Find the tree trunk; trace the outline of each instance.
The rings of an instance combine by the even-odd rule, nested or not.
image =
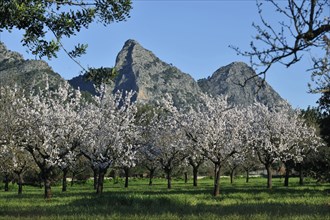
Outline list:
[[[155,169],[150,169],[149,172],[150,172],[149,175],[149,186],[152,186],[152,182],[154,175]]]
[[[106,171],[106,169],[100,169],[98,173],[97,189],[96,193],[98,194],[102,194],[103,192],[103,187],[104,179]]]
[[[7,174],[5,174],[4,178],[5,188],[4,186],[4,191],[7,192],[9,191],[9,175]]]
[[[234,170],[231,170],[230,173],[230,183],[233,184]]]
[[[94,167],[91,169],[93,169],[93,173],[94,183],[94,190],[97,190],[98,182],[98,169]]]
[[[196,187],[198,186],[198,178],[197,180],[198,176],[198,166],[193,166],[193,186]]]
[[[68,169],[64,169],[63,171],[62,186],[62,192],[66,192],[67,190],[67,177]]]
[[[214,187],[213,194],[214,196],[218,196],[220,193],[220,170],[221,166],[220,168],[220,163],[214,163],[215,166],[214,171]]]
[[[71,188],[74,184],[75,172],[72,172],[72,177],[70,185],[71,183]]]
[[[188,172],[186,170],[184,173],[184,181],[186,185],[188,181]]]
[[[51,188],[51,181],[49,177],[48,176],[44,176],[44,198],[46,199],[50,199],[52,197]]]
[[[128,184],[129,174],[129,168],[127,167],[124,168],[125,178],[125,188],[128,188]]]
[[[170,189],[172,188],[172,182],[171,171],[173,170],[169,169],[167,169],[165,170],[167,177],[167,188]]]
[[[288,187],[289,185],[289,175],[290,171],[289,168],[286,167],[285,173],[285,177],[284,186]]]
[[[301,164],[299,164],[299,183],[301,186],[304,185],[304,177],[303,170]]]
[[[18,186],[18,194],[21,195],[23,191],[23,178],[22,173],[17,173],[18,177],[18,184],[17,182]]]
[[[267,164],[265,165],[267,172],[267,187],[268,189],[272,189],[272,171],[271,164]]]
[[[246,183],[250,182],[249,181],[249,169],[246,169]]]

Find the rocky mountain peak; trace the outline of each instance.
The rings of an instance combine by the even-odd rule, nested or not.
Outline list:
[[[119,74],[116,80],[115,90],[133,90],[137,92],[137,100],[141,102],[152,102],[163,97],[164,93],[168,93],[172,94],[175,103],[179,106],[186,104],[194,99],[194,96],[198,94],[200,90],[197,84],[191,76],[182,72],[177,68],[160,60],[159,58],[150,51],[142,47],[139,43],[134,40],[127,40],[122,49],[119,53],[117,57],[115,66]]]
[[[210,94],[214,96],[222,94],[227,95],[230,102],[237,105],[247,105],[251,104],[255,101],[257,101],[270,106],[276,105],[283,101],[276,91],[275,91],[265,82],[258,76],[256,74],[254,70],[245,63],[241,62],[234,62],[230,64],[220,68],[213,73],[212,76],[205,79],[198,80],[198,84],[202,90],[202,91]]]
[[[0,63],[4,62],[9,63],[20,61],[22,61],[24,60],[22,55],[16,52],[15,52],[8,50],[4,44],[0,42]]]

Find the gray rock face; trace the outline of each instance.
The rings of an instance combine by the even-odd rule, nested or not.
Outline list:
[[[163,62],[150,51],[145,49],[137,42],[133,40],[128,40],[118,54],[115,67],[119,73],[111,87],[114,91],[121,90],[132,90],[136,91],[136,98],[140,103],[155,102],[163,98],[165,93],[170,93],[176,106],[181,107],[195,104],[199,99],[201,93],[208,93],[214,96],[219,95],[227,95],[230,102],[237,105],[247,105],[257,101],[271,106],[276,105],[284,100],[266,83],[261,89],[258,85],[262,82],[261,78],[255,77],[247,82],[244,87],[241,86],[247,78],[255,76],[255,72],[247,64],[240,62],[235,62],[219,69],[211,76],[206,79],[202,79],[197,82],[189,75],[180,71],[179,69],[170,64]],[[21,85],[25,88],[42,84],[43,79],[47,76],[50,81],[50,86],[55,86],[64,81],[60,75],[52,71],[46,62],[35,60],[24,60],[20,54],[7,50],[5,46],[0,43],[0,84],[16,84]],[[95,94],[93,83],[83,80],[82,75],[69,81],[73,87]]]
[[[165,93],[170,93],[173,98],[174,104],[179,107],[194,103],[201,92],[201,91],[195,80],[189,75],[182,72],[177,68],[162,61],[151,52],[143,48],[140,44],[133,40],[128,40],[118,55],[116,61],[116,68],[119,74],[116,80],[115,90],[133,90],[137,92],[137,96],[136,97],[138,101],[143,103],[156,101],[162,98]]]
[[[210,94],[214,96],[219,95],[226,95],[228,99],[232,104],[241,105],[245,106],[251,104],[255,101],[257,101],[270,106],[278,105],[283,100],[276,91],[273,90],[272,87],[265,82],[262,85],[262,79],[256,75],[255,71],[246,64],[242,62],[234,62],[226,66],[220,68],[214,72],[212,76],[206,79],[202,79],[198,80],[198,84],[203,92]]]
[[[56,86],[60,82],[64,82],[64,80],[59,74],[55,73],[47,63],[43,61],[39,60],[25,60],[19,53],[8,50],[7,49],[4,44],[0,43],[0,84],[7,84],[11,85],[16,84],[25,88],[31,88],[31,86],[36,86],[40,84],[44,80],[46,76],[48,77],[50,86]]]

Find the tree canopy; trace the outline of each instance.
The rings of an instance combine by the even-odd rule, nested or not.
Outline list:
[[[0,0],[0,33],[4,30],[12,31],[13,29],[24,30],[25,32],[21,41],[23,46],[27,46],[32,53],[37,56],[50,58],[55,57],[57,53],[61,48],[73,59],[80,56],[86,52],[87,45],[78,43],[71,51],[67,50],[60,41],[64,38],[69,38],[75,35],[84,28],[87,29],[92,22],[98,22],[106,26],[114,22],[124,21],[129,17],[129,13],[132,8],[132,4],[130,0]]]

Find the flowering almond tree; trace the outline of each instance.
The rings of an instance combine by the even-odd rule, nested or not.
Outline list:
[[[131,101],[134,94],[133,92],[129,92],[123,93],[119,92],[112,94],[108,92],[106,87],[102,85],[99,96],[94,97],[94,102],[85,107],[83,117],[86,122],[84,144],[82,151],[83,155],[90,160],[92,167],[96,169],[98,176],[96,191],[100,195],[103,191],[103,184],[105,175],[109,167],[114,164],[115,161],[121,161],[122,164],[131,165],[135,159],[135,155],[132,143],[132,141],[136,139],[137,131],[135,124],[135,117],[137,110],[135,103]]]
[[[214,184],[213,195],[218,197],[220,188],[219,184],[220,176],[220,169],[230,157],[237,153],[241,153],[246,146],[248,132],[247,131],[248,123],[245,119],[247,118],[245,112],[238,107],[229,106],[226,97],[220,96],[214,98],[204,95],[202,99],[202,104],[195,110],[195,114],[190,114],[190,116],[194,117],[193,123],[188,123],[187,132],[187,136],[200,146],[204,156],[208,158],[214,165]]]
[[[19,117],[23,107],[26,102],[24,91],[16,86],[12,87],[0,87],[0,162],[1,160],[0,168],[0,172],[4,174],[5,180],[5,191],[8,191],[9,176],[16,173],[18,181],[18,194],[22,194],[23,180],[23,174],[31,165],[31,157],[27,155],[22,146],[22,135],[25,131],[22,123],[22,119]]]
[[[288,186],[289,182],[289,175],[292,168],[294,164],[298,164],[302,162],[307,155],[312,152],[316,152],[319,146],[323,145],[321,139],[317,134],[315,128],[307,125],[306,121],[301,117],[300,111],[289,111],[286,109],[282,111],[284,112],[284,116],[282,117],[283,123],[287,123],[285,124],[287,136],[283,136],[288,139],[282,141],[286,148],[281,152],[280,156],[280,160],[282,161],[285,166],[285,172],[286,170],[284,186]]]
[[[28,102],[25,106],[22,112],[22,117],[25,122],[25,131],[24,140],[25,149],[30,153],[40,170],[44,182],[45,198],[51,198],[51,181],[54,168],[67,160],[72,160],[76,157],[75,150],[79,145],[79,134],[82,133],[83,128],[80,121],[81,96],[79,91],[71,89],[67,83],[60,85],[57,90],[50,90],[48,87],[48,80],[46,80],[46,87],[35,94],[31,92],[28,97]]]
[[[148,128],[151,135],[148,140],[148,153],[153,155],[156,158],[166,175],[167,181],[167,188],[170,189],[172,188],[172,175],[175,168],[179,167],[187,156],[186,147],[187,143],[184,132],[181,125],[178,121],[179,113],[175,106],[174,108],[173,102],[170,96],[166,95],[164,99],[161,102],[159,107],[154,110],[153,117],[149,119]],[[149,158],[152,156],[148,154]]]
[[[259,103],[255,103],[253,109],[254,116],[253,129],[251,130],[253,133],[253,138],[251,142],[252,150],[256,153],[261,163],[266,167],[268,179],[267,184],[267,188],[272,188],[272,164],[277,161],[283,161],[284,163],[291,160],[296,161],[301,161],[304,156],[306,149],[315,150],[319,142],[314,129],[306,126],[303,121],[299,118],[299,114],[288,107],[283,106],[278,108],[271,108]]]

